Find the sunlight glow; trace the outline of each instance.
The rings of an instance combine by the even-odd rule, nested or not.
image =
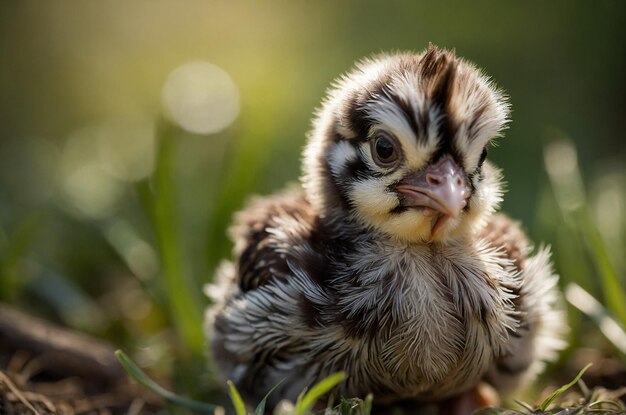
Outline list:
[[[104,169],[113,176],[119,179],[132,182],[144,179],[153,173],[156,149],[155,142],[154,122],[146,117],[133,119],[110,121],[100,126],[93,133],[95,138],[98,142],[98,158]]]
[[[617,173],[616,173],[599,178],[594,185],[594,207],[595,219],[602,234],[608,236],[617,241],[621,237],[625,222],[624,212],[626,211],[626,193],[624,190],[624,179]]]
[[[61,155],[59,181],[63,206],[71,213],[81,216],[94,219],[104,218],[112,214],[123,192],[122,183],[103,169],[98,157],[97,141],[94,137],[92,129],[84,129],[76,132],[68,138]]]
[[[170,73],[163,87],[162,96],[166,112],[170,119],[189,132],[200,134],[207,134],[216,133],[228,127],[236,118],[239,113],[239,94],[236,86],[227,73],[218,67],[208,62],[192,62],[180,66]]]
[[[547,144],[544,150],[544,162],[546,170],[553,184],[553,187],[557,201],[563,211],[570,212],[577,210],[584,205],[585,201],[583,182],[579,171],[577,155],[576,149],[573,143],[568,139],[561,139]]]

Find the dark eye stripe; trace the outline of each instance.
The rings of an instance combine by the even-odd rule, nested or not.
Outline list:
[[[420,139],[420,133],[419,135],[420,128],[417,121],[416,112],[412,106],[407,102],[395,94],[389,92],[388,97],[391,98],[401,111],[409,125],[416,139]],[[422,130],[424,127],[422,125]]]
[[[348,162],[345,166],[343,170],[342,179],[346,182],[350,182],[361,179],[370,178],[379,178],[383,176],[382,174],[378,172],[371,169],[364,160],[364,156],[360,150],[359,150],[355,159]]]
[[[348,122],[350,127],[357,135],[357,139],[363,141],[367,140],[367,134],[372,125],[372,121],[370,118],[366,109],[366,103],[377,100],[383,93],[390,80],[391,74],[387,73],[369,84],[366,88],[352,92],[343,105],[342,111]]]
[[[360,157],[355,158],[357,159],[351,161],[346,164],[345,171],[347,177],[354,179],[365,176],[371,171]]]

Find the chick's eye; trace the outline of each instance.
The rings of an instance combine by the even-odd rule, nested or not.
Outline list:
[[[388,139],[385,138],[381,138],[376,141],[376,151],[379,158],[383,161],[387,161],[393,158],[394,154],[394,147]]]
[[[397,147],[394,142],[390,138],[385,135],[381,135],[377,136],[373,142],[373,149],[374,161],[379,165],[383,167],[391,167],[398,161],[399,157]]]

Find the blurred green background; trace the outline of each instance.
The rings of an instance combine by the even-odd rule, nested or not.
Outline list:
[[[197,395],[214,384],[202,365],[201,309],[207,304],[200,287],[211,280],[214,266],[231,251],[225,232],[231,216],[251,194],[272,192],[298,179],[300,154],[312,114],[330,82],[360,58],[381,51],[425,49],[429,42],[455,50],[484,69],[511,96],[513,122],[489,157],[504,170],[509,189],[502,208],[521,221],[534,240],[551,244],[563,283],[576,282],[589,291],[625,323],[624,288],[626,233],[626,3],[621,1],[487,2],[314,1],[131,1],[7,1],[0,2],[0,299],[30,312],[107,339],[131,352],[140,364],[175,380],[179,389]],[[215,119],[217,132],[205,134],[163,119],[182,105],[166,98],[171,90],[208,109],[206,117]],[[182,84],[164,88],[176,70],[191,62],[209,62],[218,67],[200,64],[200,80],[184,74]],[[571,311],[575,346],[587,321]],[[193,86],[216,92],[208,98],[193,96]],[[601,339],[593,344],[614,354],[618,349]],[[554,169],[547,174],[543,160],[549,160]]]

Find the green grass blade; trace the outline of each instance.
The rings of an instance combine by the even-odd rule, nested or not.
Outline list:
[[[297,408],[300,408],[302,404],[303,399],[308,389],[306,386],[299,394],[297,398],[295,406],[297,412]]]
[[[621,352],[623,356],[626,356],[626,332],[601,304],[591,295],[581,287],[573,283],[569,283],[565,290],[565,294],[567,301],[579,310],[591,318],[606,338]]]
[[[613,408],[614,409],[621,410],[625,410],[624,405],[619,402],[613,400],[603,399],[605,400],[601,400],[595,401],[587,405],[588,408],[592,408],[594,406],[603,405],[607,405]]]
[[[151,379],[121,350],[117,350],[114,354],[124,369],[140,384],[162,398],[168,403],[177,406],[183,407],[204,414],[213,414],[218,406],[216,405],[204,403],[185,398],[163,388]]]
[[[257,406],[255,410],[254,415],[263,415],[265,412],[266,401],[267,397],[265,397]]]
[[[317,400],[346,378],[346,374],[342,372],[338,372],[327,377],[314,386],[298,400],[296,408],[296,415],[304,415],[309,413]]]
[[[581,378],[578,383],[578,386],[580,390],[582,397],[589,402],[592,397],[592,393],[591,391],[586,384]]]
[[[344,399],[343,398],[340,402],[339,407],[339,413],[342,415],[351,415],[353,406],[354,406],[354,403],[348,400]]]
[[[234,407],[236,415],[246,415],[246,410],[244,402],[235,386],[233,382],[229,380],[227,383],[229,387],[229,394]]]
[[[626,327],[626,291],[623,287],[616,270],[612,262],[604,242],[596,225],[590,217],[591,215],[587,214],[587,220],[583,222],[582,231],[585,237],[584,239],[593,258],[602,282],[604,299],[608,309],[613,313],[621,323],[623,327]]]
[[[5,245],[0,244],[0,298],[6,300],[12,300],[15,295],[22,289],[26,279],[20,274],[19,263],[26,256],[41,232],[44,224],[44,219],[39,213],[31,213],[25,217],[17,220],[11,232],[7,237],[7,241]],[[3,232],[0,228],[0,238]]]
[[[557,204],[567,226],[572,229],[585,246],[600,277],[605,304],[614,316],[626,327],[626,292],[623,287],[615,267],[612,262],[604,241],[592,217],[585,193],[584,183],[579,169],[575,145],[568,137],[561,136],[552,140],[544,149],[545,166]],[[563,169],[563,165],[570,166]]]
[[[283,380],[279,381],[276,385],[272,387],[257,406],[254,413],[256,415],[262,415],[265,413],[265,409],[267,398],[273,393],[276,388],[282,384],[285,380],[284,378]]]
[[[363,403],[363,415],[370,415],[371,413],[372,408],[373,404],[373,394],[369,393],[366,397]]]
[[[204,340],[202,332],[202,314],[198,296],[199,289],[190,278],[189,274],[185,272],[182,246],[176,218],[180,216],[176,209],[176,188],[174,178],[178,139],[177,132],[174,127],[164,120],[159,120],[157,127],[158,150],[157,157],[157,163],[153,178],[153,190],[150,194],[149,202],[152,212],[152,220],[162,264],[162,277],[168,303],[169,312],[178,335],[185,345],[197,355],[203,355]]]
[[[564,393],[570,388],[577,383],[586,371],[592,364],[590,363],[584,367],[577,375],[572,381],[567,384],[562,386],[547,397],[538,407],[538,410],[545,411],[548,406],[558,397]]]
[[[522,407],[527,411],[530,413],[531,412],[533,412],[533,407],[527,403],[520,400],[514,399],[513,401],[518,405]]]

